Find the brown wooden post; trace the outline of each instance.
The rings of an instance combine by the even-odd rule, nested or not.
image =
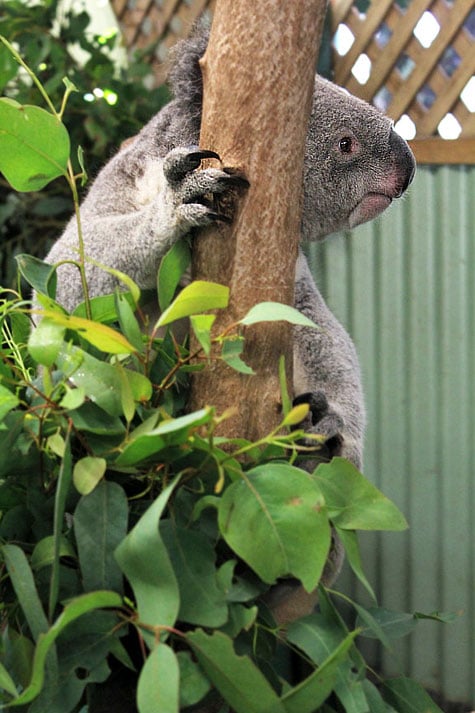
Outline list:
[[[201,147],[219,152],[224,165],[241,170],[250,181],[250,188],[239,202],[237,215],[233,225],[211,230],[195,240],[192,277],[230,285],[231,307],[218,320],[221,328],[244,316],[250,307],[263,300],[293,304],[295,262],[300,231],[303,158],[318,47],[326,6],[325,0],[302,0],[284,3],[280,0],[217,0],[208,49],[202,61],[204,88]],[[222,434],[255,439],[274,428],[281,418],[278,360],[284,354],[290,376],[292,360],[292,329],[283,322],[261,324],[245,329],[246,349],[244,357],[256,372],[255,376],[245,376],[220,363],[193,378],[191,404],[194,409],[205,404],[215,405],[220,412],[235,405],[238,414],[223,424]]]

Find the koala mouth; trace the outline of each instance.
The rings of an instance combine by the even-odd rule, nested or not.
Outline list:
[[[367,193],[351,212],[349,216],[349,227],[353,228],[358,225],[373,219],[383,212],[392,202],[392,198],[386,194],[378,193]]]

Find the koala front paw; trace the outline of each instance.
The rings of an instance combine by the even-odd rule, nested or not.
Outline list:
[[[166,156],[163,163],[163,173],[173,194],[176,216],[181,225],[182,230],[186,230],[196,227],[203,227],[218,221],[231,222],[230,217],[224,213],[218,212],[216,198],[234,188],[246,189],[250,185],[245,177],[229,169],[207,168],[198,171],[202,160],[210,158],[221,160],[216,152],[201,149],[195,146],[174,148]]]

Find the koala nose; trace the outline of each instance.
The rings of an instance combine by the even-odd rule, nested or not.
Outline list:
[[[393,129],[391,129],[389,144],[394,156],[395,162],[400,171],[400,180],[401,178],[400,191],[398,197],[404,193],[412,181],[413,180],[416,168],[416,164],[414,156],[406,141]]]

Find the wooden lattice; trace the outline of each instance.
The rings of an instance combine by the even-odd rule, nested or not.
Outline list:
[[[333,44],[337,45],[338,32],[344,29],[349,37],[353,36],[352,44],[344,54],[334,51],[334,80],[355,94],[377,105],[396,121],[403,117],[414,127],[415,140],[411,143],[420,163],[475,163],[475,0],[331,0]],[[126,46],[139,48],[154,46],[152,63],[158,84],[164,80],[168,50],[177,40],[187,35],[198,16],[205,11],[211,11],[216,0],[110,0],[122,28]],[[429,47],[424,47],[413,32],[424,13],[438,24],[439,30]],[[440,139],[440,122],[448,116],[460,125],[460,136],[454,142]],[[355,66],[363,58],[368,74],[364,81],[355,77]]]
[[[475,78],[475,7],[472,0],[373,0],[365,12],[358,11],[358,3],[351,0],[332,0],[332,19],[335,36],[339,29],[350,30],[355,40],[345,55],[334,52],[334,80],[356,95],[379,106],[396,121],[402,116],[408,117],[413,123],[416,132],[414,146],[420,160],[475,163]],[[413,32],[424,13],[439,29],[430,46],[424,47]],[[458,141],[438,141],[440,123],[449,114],[461,126]],[[355,65],[363,55],[370,72],[366,82],[362,83],[354,77]]]

